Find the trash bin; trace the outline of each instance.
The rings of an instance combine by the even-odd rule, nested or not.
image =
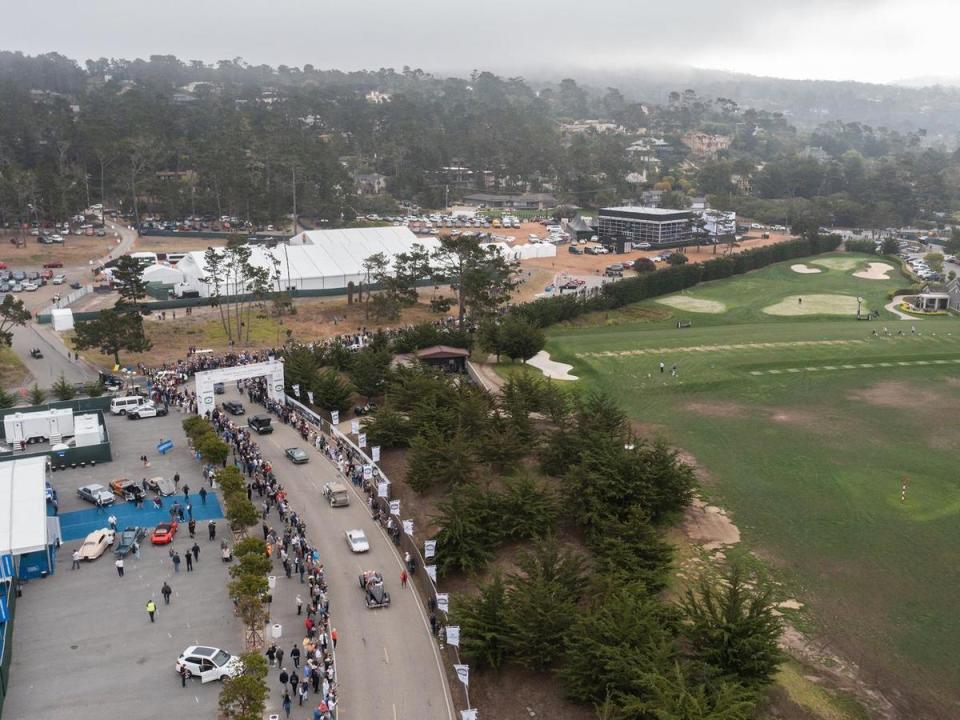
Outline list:
[[[282,625],[278,623],[272,625],[271,630],[271,637],[274,639],[280,639],[282,635]]]

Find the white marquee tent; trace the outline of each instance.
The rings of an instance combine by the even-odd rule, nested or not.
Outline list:
[[[302,290],[346,289],[351,282],[356,285],[367,280],[363,266],[364,259],[381,252],[390,260],[398,254],[410,251],[416,243],[431,251],[440,244],[435,238],[417,238],[407,227],[390,227],[306,231],[292,238],[288,244],[281,244],[273,248],[251,246],[251,264],[265,269],[273,276],[278,271],[281,286]],[[214,292],[213,283],[209,281],[203,252],[189,252],[177,263],[177,271],[182,272],[183,278],[177,287],[178,294],[188,291],[197,291],[201,297],[209,297]],[[220,284],[220,294],[231,295],[249,291],[224,279]]]
[[[143,281],[148,283],[175,284],[182,282],[183,278],[183,273],[179,270],[169,265],[161,264],[153,264],[143,269],[142,276]]]
[[[19,555],[45,549],[48,544],[48,526],[46,514],[46,456],[0,461],[0,554]]]

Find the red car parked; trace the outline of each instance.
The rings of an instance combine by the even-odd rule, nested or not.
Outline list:
[[[175,521],[169,522],[158,523],[151,536],[151,543],[155,545],[162,545],[172,543],[179,524]]]

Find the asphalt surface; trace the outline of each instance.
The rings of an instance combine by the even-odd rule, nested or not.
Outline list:
[[[3,705],[3,720],[100,720],[107,718],[146,720],[216,717],[220,683],[202,684],[192,679],[184,689],[173,667],[178,656],[190,644],[212,645],[233,652],[242,651],[242,631],[226,592],[228,565],[219,560],[219,542],[226,524],[218,520],[218,538],[212,543],[207,540],[206,522],[199,523],[197,542],[201,550],[193,572],[174,573],[166,547],[143,542],[141,560],[128,555],[123,579],[118,576],[110,550],[96,560],[71,571],[71,554],[81,541],[64,542],[59,551],[56,572],[51,577],[26,583],[16,608],[9,692]],[[91,482],[106,483],[121,476],[139,480],[143,475],[181,475],[181,485],[190,484],[192,502],[199,506],[200,466],[187,450],[180,424],[184,416],[173,411],[170,416],[137,421],[107,415],[114,460],[91,468],[56,471],[50,480],[59,493],[61,514],[92,507],[76,497],[76,487]],[[156,436],[174,437],[174,449],[162,457],[152,448]],[[193,543],[183,525],[172,545],[182,556]],[[144,606],[150,597],[159,605],[155,623],[151,624]],[[175,593],[166,607],[159,590],[166,579]],[[144,468],[138,457],[146,453],[151,467]],[[103,527],[110,512],[103,513]]]
[[[290,428],[275,420],[273,434],[255,437],[265,457],[271,461],[295,511],[306,519],[308,540],[318,548],[327,578],[332,622],[339,635],[336,657],[339,685],[339,720],[425,720],[453,720],[454,716],[436,643],[429,630],[428,617],[411,586],[401,590],[399,578],[403,565],[391,542],[371,518],[365,502],[354,493],[349,507],[331,508],[320,493],[324,483],[341,479],[333,464],[307,444]],[[292,644],[303,639],[302,619],[295,615],[295,596],[302,588],[296,576],[289,580],[280,574],[274,596],[274,621],[283,624],[283,640],[277,644],[287,652]],[[382,570],[392,601],[387,609],[367,610],[357,578],[362,571],[370,569]],[[352,528],[363,528],[372,546],[367,554],[353,554],[346,546],[345,531]],[[269,711],[279,712],[282,690],[277,679],[279,669],[273,668],[268,682],[271,692]],[[283,454],[286,447],[303,447],[311,457],[309,463],[295,466]],[[229,389],[225,399],[242,399]],[[245,402],[249,415],[257,407]],[[268,524],[277,523],[277,517],[271,514]]]

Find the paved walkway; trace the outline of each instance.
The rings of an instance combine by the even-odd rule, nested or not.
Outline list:
[[[898,309],[900,305],[905,299],[906,295],[896,295],[889,304],[885,305],[885,309],[897,316],[898,319],[913,320],[922,320],[923,318],[906,313]]]

